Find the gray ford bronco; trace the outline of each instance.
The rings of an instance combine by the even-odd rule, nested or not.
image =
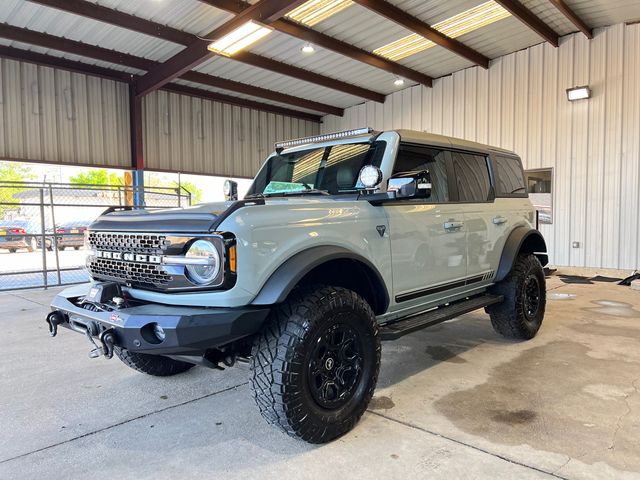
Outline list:
[[[279,143],[263,165],[244,199],[171,210],[108,210],[89,227],[87,268],[93,283],[66,289],[54,299],[47,320],[52,337],[60,325],[85,335],[91,346],[90,356],[119,357],[126,365],[149,375],[166,376],[182,373],[197,365],[221,369],[240,360],[249,361],[254,398],[264,418],[287,433],[313,443],[327,442],[349,431],[361,417],[374,393],[380,364],[380,343],[484,307],[496,332],[512,339],[530,339],[536,335],[544,317],[546,245],[536,227],[537,215],[528,198],[520,159],[512,152],[452,138],[405,130],[378,132],[366,128]],[[231,182],[227,195],[235,196]]]

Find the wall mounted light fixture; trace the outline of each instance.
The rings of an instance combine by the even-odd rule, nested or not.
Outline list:
[[[586,99],[590,99],[592,91],[588,86],[582,86],[578,87],[571,88],[566,90],[567,94],[568,101],[574,101]]]

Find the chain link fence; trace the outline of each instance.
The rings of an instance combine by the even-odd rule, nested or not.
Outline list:
[[[0,182],[0,291],[30,288],[41,288],[87,282],[89,278],[84,268],[86,253],[84,243],[84,233],[90,223],[109,207],[120,207],[132,205],[134,196],[143,195],[145,208],[171,208],[191,205],[191,193],[184,188],[107,186],[103,185],[19,182]]]

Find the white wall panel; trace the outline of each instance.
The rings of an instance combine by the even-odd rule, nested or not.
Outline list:
[[[127,86],[122,83],[6,59],[0,59],[0,159],[34,161],[78,165],[125,167],[130,164],[130,151],[128,136],[128,114]]]
[[[200,174],[241,177],[253,177],[266,156],[273,151],[275,141],[312,135],[319,133],[319,125],[314,122],[272,114],[187,96],[160,91],[145,96],[143,102],[144,120],[145,168],[151,170],[176,171]]]
[[[408,128],[455,136],[514,150],[522,156],[526,168],[552,167],[554,171],[554,224],[541,226],[551,252],[552,262],[558,265],[619,268],[630,269],[640,267],[640,98],[640,25],[618,25],[596,30],[593,41],[578,33],[562,38],[560,48],[543,43],[493,60],[489,69],[470,68],[436,80],[432,89],[417,86],[389,95],[383,106],[370,102],[347,109],[344,117],[326,116],[321,131],[326,132],[367,125],[379,129]],[[589,101],[567,102],[565,89],[585,83],[591,86],[594,95]],[[580,242],[580,249],[571,248],[574,241]]]

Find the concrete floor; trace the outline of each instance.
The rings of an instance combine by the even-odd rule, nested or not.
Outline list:
[[[196,368],[183,375],[167,379],[148,377],[126,368],[118,360],[88,359],[86,339],[66,330],[54,339],[48,337],[43,319],[54,291],[28,291],[0,295],[3,331],[0,342],[0,479],[75,479],[97,474],[102,478],[170,479],[205,478],[339,478],[569,478],[573,479],[640,478],[640,293],[614,284],[566,285],[555,277],[549,280],[550,297],[545,323],[536,339],[522,343],[505,341],[493,333],[487,316],[481,311],[408,336],[396,342],[384,344],[381,377],[372,405],[354,431],[330,445],[312,446],[294,440],[265,424],[253,403],[247,381],[248,368],[242,365],[222,372]]]

